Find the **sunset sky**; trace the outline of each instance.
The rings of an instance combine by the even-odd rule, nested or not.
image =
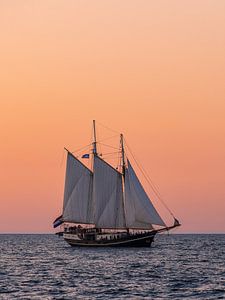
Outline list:
[[[91,129],[93,119],[124,134],[130,146],[160,191],[164,200],[183,225],[176,233],[225,233],[225,0],[175,0],[171,1],[131,0],[87,0],[61,1],[57,0],[31,1],[1,0],[0,5],[0,138],[0,232],[37,233],[53,233],[52,222],[61,212],[65,169],[64,146],[72,150],[90,143]]]

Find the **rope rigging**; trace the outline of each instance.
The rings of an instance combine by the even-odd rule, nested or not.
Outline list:
[[[104,125],[96,121],[96,123],[106,129],[115,133],[120,134],[119,132]]]
[[[90,147],[92,144],[89,144],[81,148],[71,151],[72,155],[74,153],[77,153],[81,151],[82,150],[84,150]]]

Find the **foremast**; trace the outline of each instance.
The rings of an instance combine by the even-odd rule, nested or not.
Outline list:
[[[98,155],[97,152],[97,147],[96,132],[96,127],[95,120],[93,120],[93,139],[94,137],[93,146],[93,155]]]

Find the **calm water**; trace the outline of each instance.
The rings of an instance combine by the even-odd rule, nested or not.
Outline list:
[[[225,299],[225,235],[165,235],[157,237],[152,247],[140,249],[136,248],[124,249],[85,249],[73,248],[66,244],[63,239],[53,235],[0,235],[0,299],[133,299]]]

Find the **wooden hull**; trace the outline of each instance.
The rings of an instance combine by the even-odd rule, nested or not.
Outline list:
[[[153,242],[156,232],[152,232],[152,233],[133,235],[128,236],[124,238],[119,238],[115,240],[91,240],[93,241],[85,240],[79,240],[71,238],[64,237],[65,241],[72,246],[77,247],[150,247],[152,242]]]

